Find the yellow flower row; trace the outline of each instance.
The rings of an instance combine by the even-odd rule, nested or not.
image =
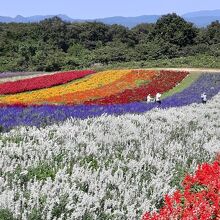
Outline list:
[[[94,74],[91,75],[82,79],[66,84],[49,88],[39,90],[30,92],[26,92],[18,94],[2,96],[0,98],[0,103],[5,104],[10,104],[21,103],[25,104],[32,103],[42,102],[46,99],[51,98],[49,97],[60,95],[64,95],[70,93],[83,91],[98,88],[102,86],[104,86],[117,80],[129,73],[132,71],[130,70],[113,70],[109,71],[105,71]]]

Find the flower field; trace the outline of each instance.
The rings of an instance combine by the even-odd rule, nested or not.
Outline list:
[[[184,78],[189,73],[185,72],[155,71],[147,71],[119,70],[114,71],[106,71],[93,74],[89,77],[84,78],[80,80],[74,80],[94,72],[90,71],[63,73],[58,73],[53,75],[38,77],[0,84],[0,93],[3,94],[27,91],[22,93],[12,95],[0,96],[0,104],[11,105],[41,105],[46,103],[49,104],[69,104],[74,105],[79,104],[109,104],[130,103],[136,101],[140,101],[146,99],[146,94],[150,93],[154,95],[158,92],[164,92],[172,88]],[[71,80],[69,84],[65,83]],[[61,85],[55,86],[58,84],[63,84]]]
[[[13,82],[8,82],[0,84],[0,94],[13,94],[22,92],[35,90],[39,89],[48,88],[53,86],[67,83],[67,82],[82,78],[90,74],[95,73],[92,71],[73,71],[71,72],[66,72],[58,73],[50,75],[40,76],[29,79],[20,80]]]
[[[220,188],[219,184],[220,174],[220,163],[219,158],[213,164],[209,164],[205,163],[199,166],[194,176],[187,175],[183,182],[183,194],[178,190],[171,196],[165,195],[165,201],[166,203],[159,213],[154,213],[151,217],[151,213],[147,213],[143,216],[143,220],[148,219],[185,219],[189,218],[196,219],[215,219],[220,218]]]
[[[144,100],[145,99],[147,94],[156,95],[157,92],[163,93],[163,92],[167,91],[183,80],[183,78],[187,76],[188,73],[184,72],[176,72],[164,71],[160,71],[160,72],[157,76],[155,73],[155,78],[154,78],[146,85],[147,84],[138,87],[134,89],[127,89],[121,92],[122,93],[117,93],[111,96],[105,97],[103,99],[99,99],[94,101],[86,102],[86,104],[114,104],[127,103]]]
[[[83,119],[90,117],[97,117],[103,114],[113,115],[121,115],[127,113],[142,113],[158,107],[155,103],[147,103],[143,102],[149,92],[154,95],[156,91],[163,92],[175,90],[175,86],[181,85],[182,80],[191,74],[184,72],[141,70],[116,70],[114,71],[106,71],[95,74],[90,74],[83,78],[61,85],[48,88],[8,95],[4,95],[0,96],[0,124],[4,130],[8,130],[14,127],[22,125],[27,126],[43,126],[64,121],[71,117]],[[171,107],[178,107],[188,105],[195,103],[201,103],[200,97],[202,92],[206,92],[209,100],[220,92],[220,74],[211,73],[202,74],[193,82],[182,90],[163,99],[160,108],[165,109]]]
[[[63,72],[38,76],[8,82],[0,83],[0,127],[0,219],[25,220],[69,220],[76,219],[91,220],[95,219],[106,220],[135,220],[204,219],[219,219],[220,213],[220,161],[219,157],[220,147],[220,74],[216,73],[206,73],[200,74],[196,77],[191,77],[193,73],[182,71],[148,70],[110,70],[96,73],[89,71],[81,71]],[[162,105],[152,102],[147,104],[144,100],[149,93],[153,96],[159,91],[162,95]],[[207,93],[208,101],[206,105],[202,104],[200,97],[203,92]],[[6,76],[13,78],[15,74],[6,73]],[[166,97],[166,93],[173,94]],[[194,79],[187,81],[188,77]],[[185,87],[181,87],[183,81]]]

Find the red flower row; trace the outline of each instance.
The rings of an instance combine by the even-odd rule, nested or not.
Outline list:
[[[85,70],[83,71],[72,71],[56,73],[51,75],[47,75],[26,79],[20,80],[12,82],[8,82],[0,84],[0,94],[13,94],[21,92],[30,91],[40,89],[47,88],[58,85],[64,84],[73,80],[79,79],[95,72],[91,70]]]
[[[153,78],[151,82],[147,84],[131,90],[131,89],[124,90],[123,92],[112,95],[111,96],[99,99],[87,101],[85,104],[97,104],[101,105],[114,104],[121,104],[145,100],[148,94],[154,95],[158,92],[163,93],[171,89],[175,86],[181,81],[188,75],[188,72],[163,71],[160,71],[158,75],[157,73]]]
[[[163,208],[157,213],[147,213],[143,216],[142,220],[161,220],[180,219],[184,220],[191,219],[196,220],[200,219],[203,220],[220,219],[220,158],[219,156],[213,164],[208,164],[206,163],[198,167],[198,169],[194,176],[187,175],[183,182],[184,191],[181,193],[180,191],[176,191],[173,196],[165,196],[165,204]]]

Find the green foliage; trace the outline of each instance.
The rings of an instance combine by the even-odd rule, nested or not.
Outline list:
[[[30,214],[28,219],[31,220],[43,220],[41,213],[41,211],[36,209],[33,209]]]
[[[72,210],[68,210],[67,211],[66,206],[68,202],[68,195],[64,196],[61,196],[59,200],[59,202],[56,202],[56,206],[53,208],[52,213],[52,219],[58,218],[62,216],[60,215],[64,215],[62,219],[67,219],[67,213],[70,213],[71,211]],[[64,213],[66,214],[63,214]]]
[[[141,87],[139,86],[145,85],[151,81],[145,80],[140,80],[142,79],[138,80],[135,82],[138,87]]]
[[[13,216],[13,215],[9,210],[5,209],[0,209],[0,220],[16,220]]]
[[[155,26],[154,24],[142,23],[131,29],[133,33],[134,33],[137,38],[138,42],[141,43],[148,41],[152,32],[153,32]]]
[[[188,171],[186,167],[182,164],[176,164],[176,167],[174,169],[173,176],[170,182],[170,186],[173,187],[177,187],[177,188],[182,190],[183,189],[182,185],[182,181],[183,181]]]
[[[194,41],[194,39],[196,36],[196,28],[194,28],[192,24],[186,21],[181,17],[173,13],[174,14],[170,14],[162,16],[156,23],[155,28],[153,32],[153,36],[164,40],[172,44],[179,45],[177,46],[183,47],[187,45],[191,45]]]
[[[125,69],[132,68],[150,68],[154,69],[159,68],[220,68],[220,61],[219,57],[212,56],[208,55],[194,55],[196,56],[191,56],[183,57],[168,59],[149,60],[141,61],[133,61],[122,63],[117,63],[106,65],[99,67],[97,67],[93,68],[97,71],[106,70],[116,69],[120,69],[125,68]]]
[[[49,176],[52,179],[54,179],[56,174],[56,172],[54,168],[50,165],[46,164],[42,164],[40,165],[35,168],[30,169],[28,170],[27,179],[31,179],[36,178],[38,180],[46,180]]]
[[[52,45],[56,45],[58,49],[62,49],[65,52],[68,48],[66,35],[67,33],[67,24],[58,17],[53,17],[55,18],[45,19],[44,21],[40,22],[39,27],[40,36],[43,40],[43,42],[47,42],[47,43]]]
[[[209,44],[219,44],[220,42],[220,23],[219,21],[215,21],[211,23],[207,28],[206,34]]]
[[[58,169],[62,167],[63,167],[62,161],[63,159],[62,155],[56,155],[58,156],[54,157],[53,162],[49,163],[46,163],[42,162],[35,167],[30,167],[24,172],[23,173],[19,164],[14,171],[6,173],[6,175],[10,184],[13,184],[14,181],[20,181],[21,186],[25,186],[29,180],[34,179],[41,181],[45,181],[48,178],[52,178],[50,179],[54,180]],[[7,141],[3,139],[2,141],[4,142]],[[15,159],[20,159],[16,157],[15,157]]]
[[[175,14],[169,14],[161,17],[155,24],[140,24],[131,29],[116,24],[112,25],[108,25],[98,22],[72,23],[67,23],[56,17],[45,20],[39,23],[31,23],[27,24],[19,23],[0,23],[0,72],[9,71],[53,71],[90,68],[94,66],[111,65],[127,62],[138,64],[138,67],[145,67],[146,63],[153,64],[154,67],[163,65],[168,66],[176,65],[176,62],[172,63],[171,58],[177,58],[188,62],[186,57],[192,56],[196,58],[189,62],[195,66],[203,67],[203,60],[194,60],[199,57],[207,58],[206,63],[209,67],[219,67],[218,61],[213,62],[213,60],[219,60],[220,52],[220,23],[216,21],[212,23],[206,28],[199,29]],[[180,61],[179,65],[183,65]]]
[[[97,159],[92,155],[88,155],[90,156],[86,156],[80,161],[80,165],[82,166],[86,166],[93,170],[97,170],[99,168]]]
[[[207,187],[208,186],[201,185],[197,183],[198,184],[194,184],[191,188],[190,191],[193,193],[197,193],[203,190],[208,190]]]
[[[178,52],[179,47],[175,45],[165,41],[156,39],[157,40],[150,41],[145,43],[141,43],[136,46],[136,49],[137,53],[135,57],[136,57],[136,60],[149,60],[156,59],[171,58],[176,57]]]
[[[119,43],[109,43],[108,45],[101,47],[95,50],[93,54],[94,58],[94,60],[93,58],[94,63],[98,63],[107,64],[117,62],[124,62],[129,61],[129,49],[125,44]]]

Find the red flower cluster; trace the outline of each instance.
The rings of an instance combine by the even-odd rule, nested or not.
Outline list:
[[[21,92],[29,91],[46,88],[52,87],[52,86],[64,84],[70,81],[81,78],[85,77],[87,75],[94,73],[94,71],[90,70],[85,70],[83,71],[72,71],[56,73],[51,75],[47,75],[26,79],[20,80],[12,82],[8,82],[0,84],[0,94],[13,94]]]
[[[142,220],[168,220],[172,219],[179,220],[199,220],[199,219],[203,220],[216,219],[220,220],[220,157],[218,156],[216,161],[212,164],[208,164],[206,163],[198,167],[198,169],[194,176],[187,175],[183,182],[183,187],[184,189],[182,193],[180,191],[176,191],[173,196],[165,195],[165,204],[163,208],[157,213],[152,213],[154,214],[147,213],[143,216]]]
[[[181,81],[188,75],[188,72],[163,71],[160,71],[159,73],[155,75],[150,83],[141,86],[134,89],[128,89],[123,91],[123,92],[112,95],[111,96],[99,99],[87,101],[85,104],[97,104],[101,105],[114,104],[121,104],[145,100],[148,94],[154,95],[158,92],[163,93],[171,89],[175,86]]]

